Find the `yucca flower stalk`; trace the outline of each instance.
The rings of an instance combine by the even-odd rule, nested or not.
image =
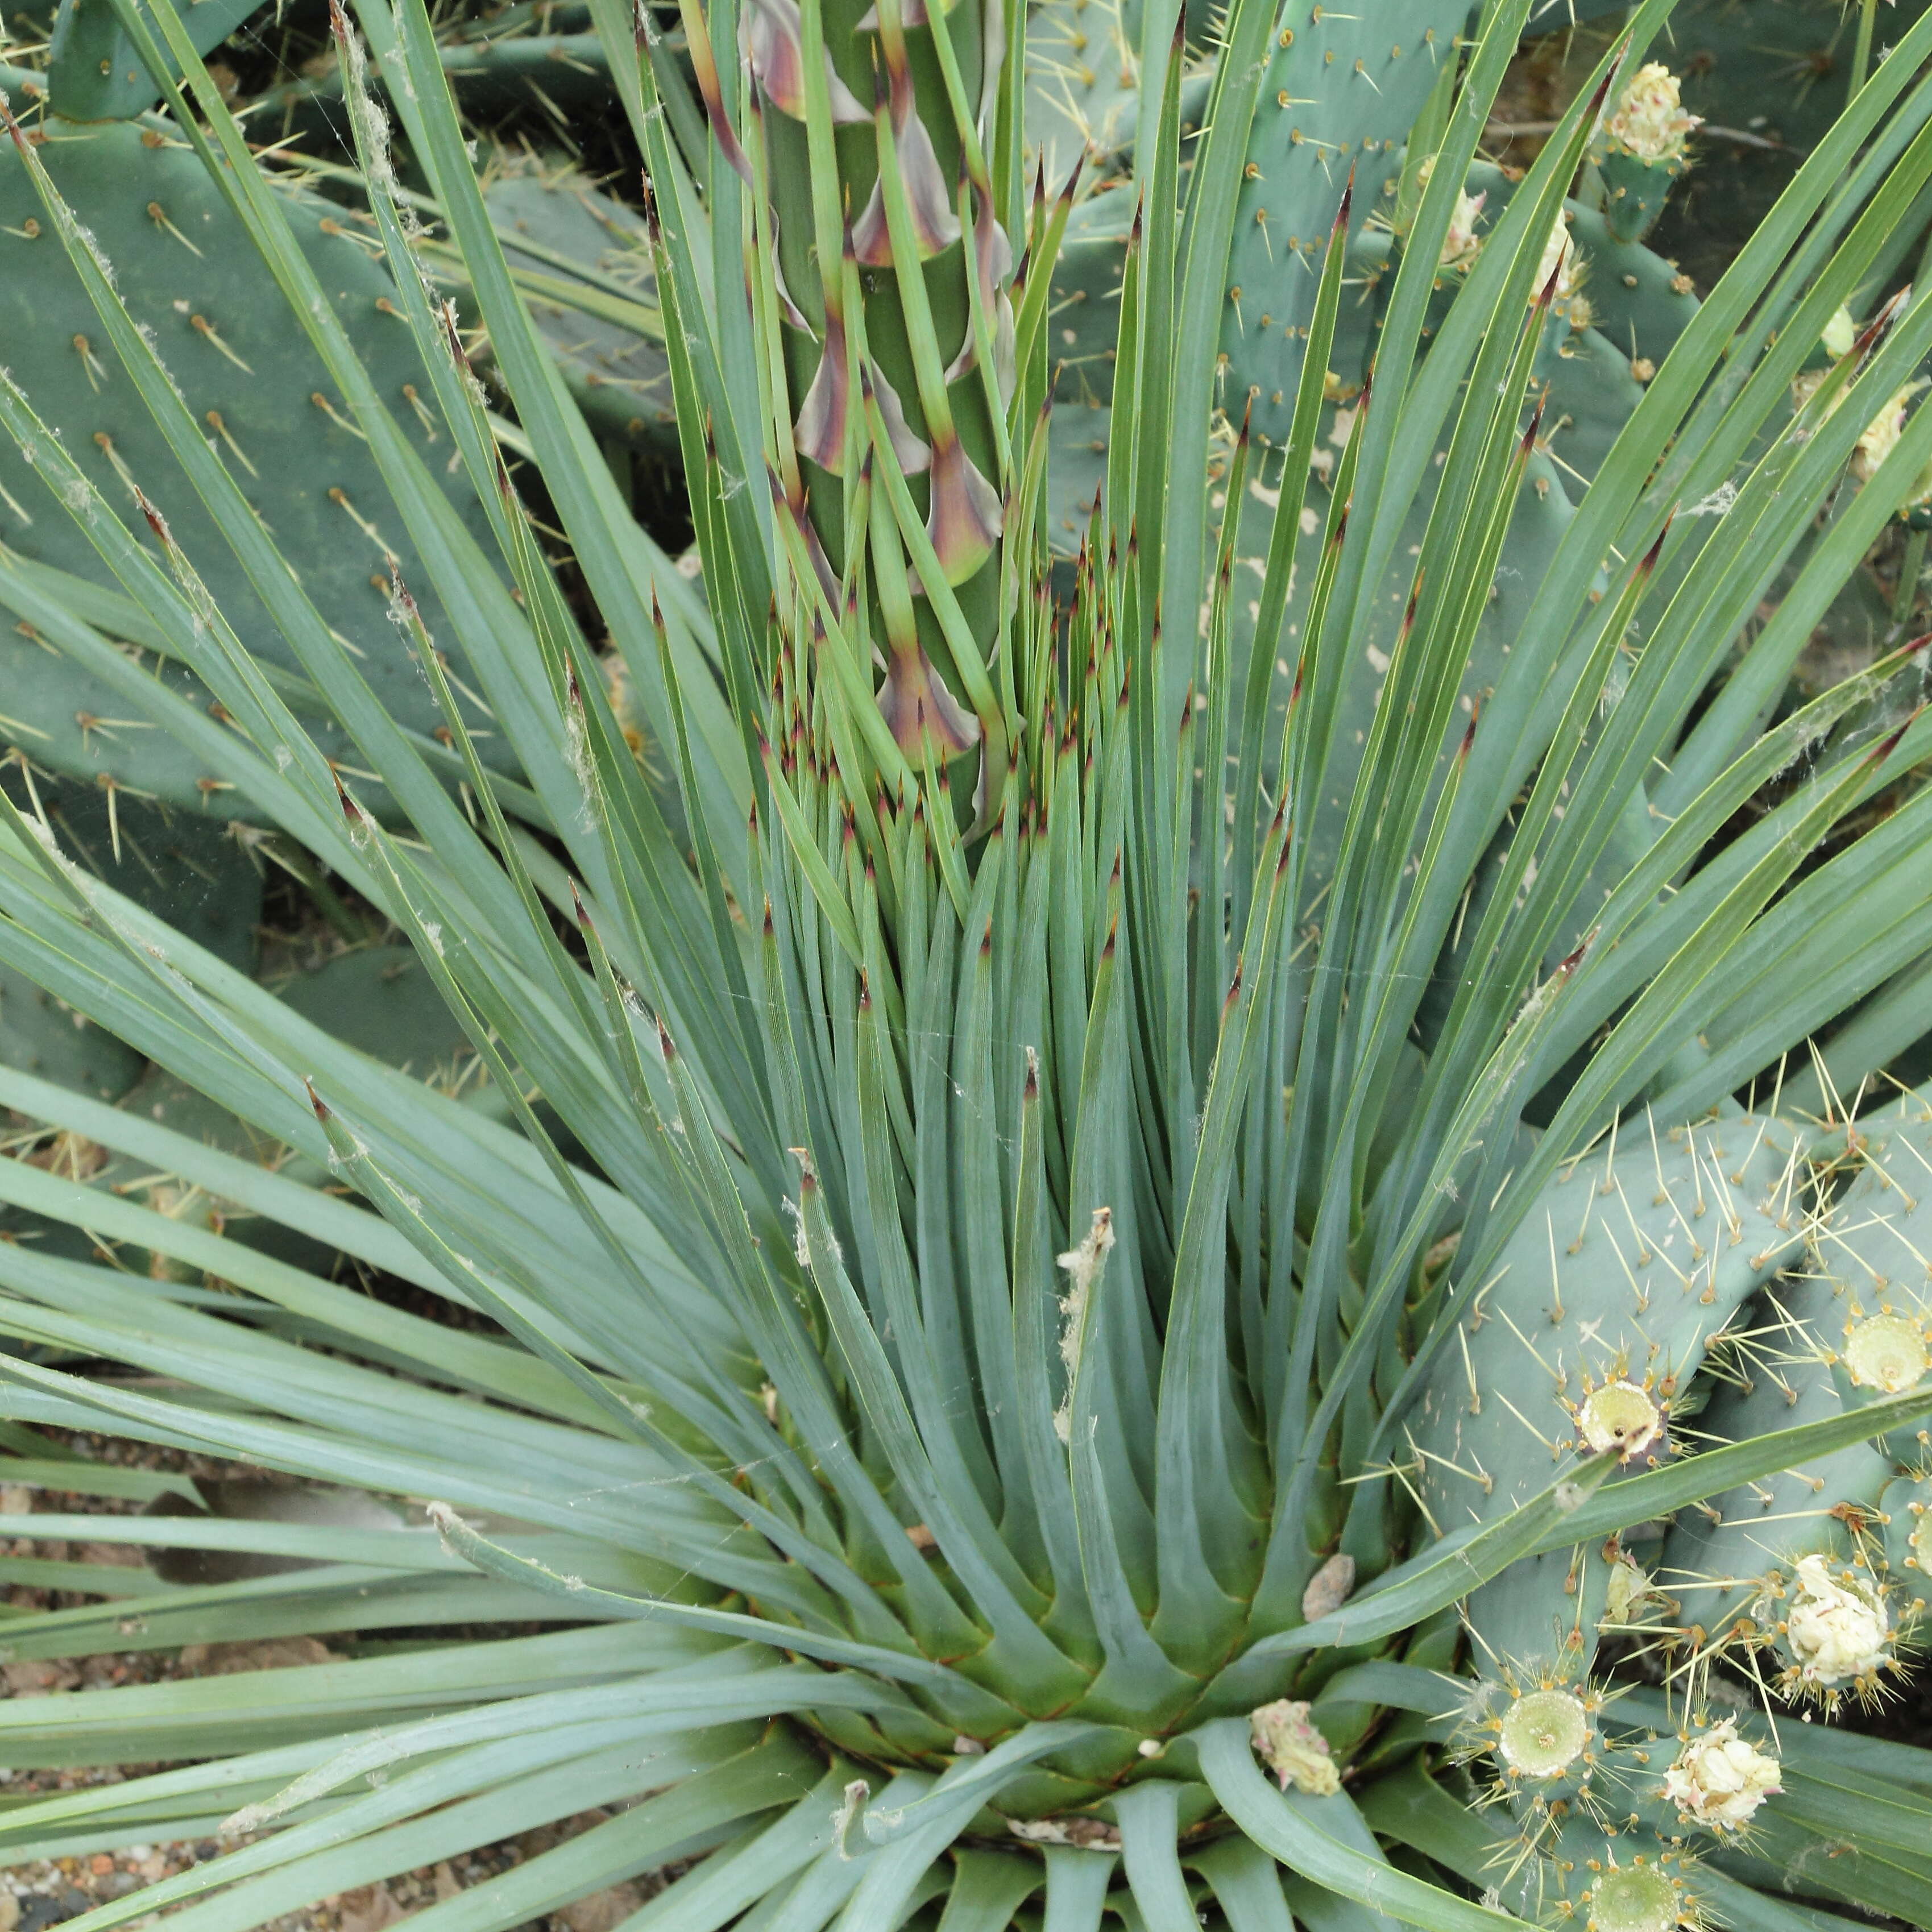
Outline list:
[[[1515,1918],[1658,1932],[1706,1916],[1744,1932],[1837,1922],[1780,1901],[1844,1901],[1931,1924],[1932,1756],[1815,1725],[1777,1730],[1722,1694],[1774,1657],[1794,1697],[1876,1693],[1910,1627],[1909,1511],[1792,1511],[1814,1540],[1756,1572],[1657,1567],[1658,1526],[1707,1498],[1864,1457],[1872,1496],[1922,1476],[1913,1433],[1932,1402],[1903,1328],[1840,1362],[1798,1315],[1785,1357],[1827,1400],[1729,1421],[1810,1233],[1816,1255],[1882,1226],[1909,1247],[1923,1102],[1863,1127],[1858,1188],[1877,1206],[1834,1216],[1848,1132],[1837,1085],[1856,1085],[1921,1030],[1914,963],[1932,950],[1919,640],[1764,728],[1810,623],[1932,457],[1932,412],[1915,412],[1734,663],[1732,643],[1830,500],[1865,424],[1932,349],[1932,302],[1894,303],[1792,420],[1792,376],[1932,173],[1932,22],[1914,28],[1858,95],[1684,332],[1582,495],[1505,653],[1469,688],[1474,643],[1546,426],[1540,360],[1565,251],[1544,267],[1599,111],[1669,12],[1647,0],[1468,261],[1445,314],[1435,288],[1463,183],[1530,0],[1495,0],[1454,50],[1374,355],[1329,485],[1305,484],[1324,412],[1352,212],[1339,166],[1285,447],[1217,416],[1217,343],[1270,47],[1298,28],[1234,0],[1203,127],[1180,142],[1181,21],[1149,4],[1141,19],[1138,212],[1124,256],[1106,483],[1077,559],[1054,564],[1048,275],[1073,184],[1028,179],[1023,12],[718,0],[683,9],[708,146],[679,146],[655,26],[607,0],[594,13],[638,140],[701,562],[700,603],[620,499],[524,309],[482,201],[421,0],[362,10],[391,99],[460,252],[521,436],[658,744],[662,788],[639,766],[525,512],[449,312],[430,295],[356,28],[334,16],[370,213],[435,391],[432,426],[381,394],[360,363],[180,21],[114,6],[368,440],[452,635],[434,636],[392,556],[392,611],[466,764],[454,790],[372,697],[10,114],[20,164],[138,393],[271,616],[385,793],[326,759],[173,539],[165,501],[131,535],[34,412],[0,382],[0,418],[146,622],[216,694],[213,719],[149,680],[53,576],[0,556],[0,599],[238,787],[250,807],[380,909],[416,947],[520,1129],[495,1124],[336,1040],[76,867],[45,824],[10,803],[0,828],[0,958],[334,1176],[309,1186],[27,1075],[0,1072],[0,1104],[96,1141],[496,1324],[487,1336],[404,1312],[254,1246],[26,1161],[0,1161],[0,1198],[175,1264],[137,1275],[0,1244],[0,1330],[122,1366],[89,1376],[24,1354],[0,1370],[10,1480],[86,1490],[34,1425],[80,1427],[244,1462],[394,1500],[395,1527],[238,1520],[214,1512],[116,1521],[130,1542],[303,1558],[310,1567],[8,1620],[16,1658],[242,1638],[533,1619],[559,1627],[306,1669],[79,1694],[0,1708],[0,1760],[11,1766],[165,1762],[127,1780],[0,1804],[0,1843],[15,1856],[214,1831],[238,1841],[213,1861],[77,1922],[82,1932],[172,1906],[179,1932],[262,1923],[303,1901],[598,1805],[595,1828],[422,1915],[426,1932],[489,1932],[673,1863],[683,1870],[628,1922],[678,1931],[1490,1930]],[[514,788],[485,766],[445,653],[458,646],[521,770]],[[429,472],[454,448],[487,510],[494,549],[475,544]],[[1663,1692],[1598,1666],[1606,1635],[1662,1657]],[[1713,1638],[1695,1588],[1743,1578],[1750,1609]],[[1867,1263],[1922,1342],[1924,1284]],[[1817,1067],[1785,1058],[1866,1000]],[[1379,680],[1359,742],[1344,696]],[[1453,960],[1454,989],[1424,1024],[1429,986]]]

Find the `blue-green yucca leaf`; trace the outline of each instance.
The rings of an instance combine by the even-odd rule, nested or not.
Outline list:
[[[528,314],[480,193],[424,10],[366,10],[412,158],[461,262],[518,418],[512,432],[554,505],[665,770],[632,755],[603,664],[538,542],[458,340],[418,270],[417,204],[399,190],[358,42],[334,16],[360,168],[394,294],[483,507],[479,544],[319,300],[282,206],[171,10],[114,1],[183,138],[196,149],[367,437],[451,634],[432,632],[392,563],[398,626],[444,720],[446,744],[387,718],[126,313],[47,156],[18,145],[110,346],[304,668],[272,675],[207,594],[195,560],[153,519],[138,542],[1,386],[1,422],[125,593],[104,598],[0,556],[0,596],[223,773],[412,944],[508,1107],[508,1125],[377,1066],[73,866],[30,799],[0,806],[0,958],[313,1162],[362,1205],[27,1076],[0,1075],[0,1099],[44,1134],[125,1150],[192,1190],[274,1220],[493,1324],[487,1336],[402,1310],[46,1163],[7,1161],[0,1197],[107,1245],[0,1247],[0,1330],[64,1360],[17,1359],[0,1376],[8,1480],[62,1486],[55,1424],[243,1460],[388,1499],[394,1528],[206,1514],[136,1520],[133,1545],[309,1568],[193,1587],[67,1568],[106,1602],[8,1620],[16,1654],[104,1647],[129,1616],[151,1646],[418,1626],[450,1634],[422,1649],[247,1678],[98,1692],[0,1718],[0,1758],[22,1764],[211,1759],[0,1820],[9,1850],[283,1828],[91,1923],[178,1905],[197,1932],[241,1928],[533,1820],[611,1804],[616,1814],[431,1917],[472,1932],[514,1923],[667,1861],[679,1875],[635,1924],[1093,1932],[1110,1908],[1131,1924],[1442,1932],[1558,1912],[1662,1932],[1703,1905],[1743,1926],[1778,1922],[1759,1853],[1618,1758],[1639,1825],[1526,1780],[1505,1715],[1532,1694],[1588,1727],[1610,1693],[1594,1658],[1606,1564],[1636,1600],[1658,1519],[1804,1460],[1902,1439],[1932,1394],[1856,1386],[1862,1406],[1627,1468],[1735,1373],[1749,1333],[1681,1361],[1642,1328],[1638,1269],[1709,1264],[1720,1126],[1755,1079],[1931,940],[1923,796],[1902,797],[1932,743],[1904,647],[1762,730],[1810,621],[1912,492],[1932,446],[1922,411],[1881,464],[1852,460],[1932,344],[1932,302],[1905,303],[1794,417],[1787,406],[1825,322],[1932,176],[1932,24],[1900,40],[1676,338],[1574,504],[1532,556],[1519,515],[1542,484],[1546,380],[1576,317],[1562,230],[1593,130],[1663,24],[1649,0],[1447,286],[1444,249],[1527,7],[1496,0],[1466,49],[1435,46],[1443,77],[1402,176],[1371,379],[1306,484],[1350,290],[1340,174],[1307,219],[1331,237],[1312,284],[1286,462],[1214,415],[1215,344],[1276,57],[1411,34],[1405,6],[1364,24],[1240,0],[1204,50],[1180,7],[1144,6],[1114,398],[1088,540],[1051,561],[1052,272],[1073,183],[1028,191],[1023,8],[713,0],[682,10],[701,125],[649,14],[593,8],[646,186],[703,604],[632,521]],[[1556,1246],[1554,1189],[1648,1106],[1696,1170],[1696,1210],[1640,1234],[1635,1256]],[[1462,1400],[1458,1351],[1480,1322],[1555,1332],[1550,1385],[1459,1464],[1468,1521],[1438,1522],[1418,1421]],[[1846,1876],[1811,1894],[1910,1912],[1912,1840],[1846,1798],[1864,1772],[1790,1753],[1760,1822],[1789,1858],[1866,1831],[1868,1894]],[[1459,1654],[1454,1612],[1480,1586],[1539,1603],[1563,1565],[1566,1649]],[[1772,1581],[1889,1638],[1911,1592],[1859,1542],[1857,1566]],[[224,706],[220,727],[155,690],[110,636],[140,634],[194,668]],[[520,772],[500,778],[442,658],[457,645]],[[1806,1616],[1745,1622],[1714,1666],[1748,1677]],[[1859,489],[1736,655],[1760,599],[1825,506]],[[1896,1667],[1895,1642],[1835,1676],[1816,1654],[1810,1692],[1832,1707]],[[1495,592],[1526,571],[1527,613],[1474,690]],[[1772,1208],[1802,1222],[1841,1184],[1794,1154]],[[301,718],[333,713],[382,787],[329,767]],[[1646,1628],[1683,1670],[1714,1667],[1664,1599]],[[1902,976],[1870,1010],[1858,1053],[1904,1038]],[[1204,133],[1184,129],[1184,69],[1214,59]],[[562,1626],[496,1645],[450,1629],[514,1615]],[[1445,1022],[1418,1024],[1430,977],[1461,959]],[[1548,1286],[1519,1261],[1526,1228],[1552,1228]],[[1429,1754],[1446,1740],[1468,1768],[1445,1780]]]
[[[1753,290],[1802,235],[1766,310],[1778,316],[1816,279],[1807,317],[1822,326],[1832,292],[1848,290],[1922,177],[1924,127],[1923,100],[1900,114],[1874,143],[1856,192],[1844,185],[1846,166],[1856,151],[1854,128],[1873,127],[1916,71],[1910,61],[1880,70],[1856,107],[1804,167],[1775,217],[1748,242],[1738,272],[1721,284],[1666,359],[1579,509],[1524,622],[1525,641],[1563,639],[1589,590],[1582,566],[1613,545],[1628,557],[1646,550],[1678,504],[1700,502],[1717,490],[1768,410],[1781,406],[1786,386],[1807,352],[1802,323],[1778,338],[1760,364],[1742,356],[1720,370],[1718,360],[1744,320]],[[1486,707],[1495,729],[1478,738],[1472,754],[1484,778],[1464,794],[1469,808],[1491,812],[1523,780],[1556,725],[1557,712],[1574,688],[1574,673],[1518,649]],[[1442,1115],[1474,1070],[1466,1056],[1491,1036],[1484,1028],[1457,1028],[1430,1062],[1429,1126],[1415,1141],[1418,1148],[1432,1145]],[[1474,975],[1467,991],[1492,1003],[1492,1026],[1508,1011],[1514,977]],[[1652,472],[1680,424],[1684,432],[1653,483]],[[1914,30],[1913,61],[1932,43],[1922,22]],[[1769,328],[1754,316],[1747,340],[1763,344]],[[1916,163],[1900,166],[1900,152],[1916,136]],[[1855,215],[1857,224],[1834,257],[1829,253]],[[1806,232],[1803,222],[1830,201],[1826,215]],[[1622,524],[1647,484],[1650,492],[1628,524]],[[1452,902],[1462,888],[1444,879]]]

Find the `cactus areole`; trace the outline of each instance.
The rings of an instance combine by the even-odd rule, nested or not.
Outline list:
[[[1583,1756],[1592,1736],[1589,1718],[1582,1700],[1568,1690],[1550,1689],[1532,1692],[1512,1702],[1502,1719],[1498,1741],[1498,1754],[1510,1769],[1528,1778],[1552,1778],[1569,1770]]]
[[[1591,1932],[1670,1932],[1678,1924],[1683,1907],[1682,1888],[1672,1877],[1654,1865],[1635,1864],[1606,1871],[1596,1878],[1588,1889],[1586,1924]]]

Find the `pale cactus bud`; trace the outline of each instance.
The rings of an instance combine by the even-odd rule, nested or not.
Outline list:
[[[1782,1791],[1779,1762],[1738,1735],[1736,1719],[1728,1718],[1687,1742],[1664,1775],[1664,1792],[1683,1818],[1719,1832],[1733,1832],[1746,1825],[1766,1798]]]
[[[1702,123],[1702,118],[1682,108],[1679,80],[1662,63],[1650,62],[1642,67],[1621,93],[1616,106],[1604,124],[1604,131],[1611,141],[1643,162],[1654,164],[1675,160],[1682,156],[1686,136]]]
[[[1672,1877],[1654,1864],[1639,1862],[1623,1868],[1612,1863],[1594,1879],[1589,1888],[1587,1924],[1592,1932],[1673,1932],[1683,1912],[1683,1889]]]
[[[1466,269],[1474,261],[1481,246],[1475,230],[1486,199],[1486,194],[1470,194],[1459,190],[1442,248],[1439,266],[1442,269],[1459,272]]]
[[[1842,1358],[1853,1384],[1890,1394],[1900,1393],[1916,1387],[1932,1363],[1920,1324],[1905,1316],[1880,1315],[1856,1323],[1848,1329]]]
[[[1251,1742],[1255,1750],[1277,1778],[1284,1792],[1291,1786],[1312,1796],[1332,1796],[1340,1790],[1340,1779],[1326,1739],[1309,1719],[1310,1706],[1305,1702],[1282,1699],[1256,1709],[1250,1714]]]
[[[1568,305],[1576,292],[1580,278],[1574,242],[1564,217],[1560,214],[1549,236],[1529,291],[1529,298],[1533,303],[1540,295],[1553,274],[1557,278],[1553,304],[1558,314],[1567,313]]]
[[[1861,483],[1869,482],[1898,443],[1904,429],[1910,401],[1927,384],[1924,379],[1916,379],[1904,385],[1892,395],[1860,434],[1850,460],[1852,472]],[[1819,391],[1832,372],[1822,368],[1802,370],[1792,381],[1792,398],[1794,412],[1802,410]],[[1844,400],[1847,390],[1842,384],[1825,407],[1826,418],[1834,414]],[[1823,339],[1829,346],[1832,328],[1828,326]],[[1915,490],[1927,481],[1922,475]]]
[[[1790,1654],[1804,1683],[1827,1687],[1873,1672],[1888,1660],[1888,1618],[1883,1606],[1866,1588],[1843,1584],[1832,1577],[1825,1558],[1814,1554],[1800,1558],[1797,1565],[1798,1588],[1784,1623]]]
[[[1907,404],[1924,382],[1916,380],[1902,386],[1889,399],[1860,434],[1850,464],[1853,472],[1861,482],[1868,482],[1898,443],[1906,423]]]
[[[1516,1700],[1502,1720],[1498,1750],[1510,1770],[1530,1778],[1546,1778],[1561,1775],[1586,1754],[1593,1736],[1587,1710],[1582,1700],[1566,1690],[1548,1689],[1532,1692]]]
[[[1802,410],[1822,387],[1831,371],[1823,369],[1802,370],[1792,380],[1791,387],[1792,406],[1794,414]],[[1830,409],[1835,410],[1838,403],[1834,398]]]
[[[1628,1556],[1620,1556],[1610,1568],[1606,1586],[1606,1612],[1600,1628],[1612,1628],[1628,1624],[1646,1604],[1660,1594],[1649,1573]]]

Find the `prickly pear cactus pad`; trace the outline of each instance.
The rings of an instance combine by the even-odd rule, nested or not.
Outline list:
[[[1304,6],[1297,2],[1282,8],[1250,138],[1232,248],[1221,341],[1230,373],[1224,407],[1238,421],[1248,394],[1254,397],[1253,434],[1270,443],[1286,440],[1305,326],[1312,308],[1318,263],[1345,185],[1353,178],[1357,225],[1366,220],[1400,146],[1454,52],[1468,12],[1455,0],[1408,0],[1356,10]]]
[[[1672,1453],[1672,1417],[1696,1414],[1708,1390],[1697,1379],[1714,1340],[1734,1324],[1750,1295],[1799,1252],[1804,1238],[1804,1175],[1797,1136],[1780,1121],[1744,1114],[1665,1130],[1642,1120],[1624,1124],[1605,1144],[1558,1170],[1435,1360],[1406,1427],[1421,1502],[1439,1532],[1493,1517],[1543,1486],[1565,1453],[1579,1448],[1640,1468],[1660,1463]],[[1550,1671],[1578,1681],[1588,1672],[1608,1610],[1617,1552],[1556,1552],[1514,1568],[1471,1599],[1468,1617],[1484,1654],[1503,1668]]]
[[[64,853],[84,869],[186,934],[226,964],[245,973],[253,969],[262,902],[264,861],[252,849],[258,835],[206,812],[174,809],[118,782],[64,779],[17,754],[0,772],[7,800],[47,827]]]
[[[1707,142],[1715,148],[1732,129],[1801,154],[1814,146],[1845,104],[1858,38],[1856,19],[1828,0],[1691,0],[1674,12],[1672,44],[1664,57],[1682,78],[1681,106],[1713,127]],[[1899,0],[1880,16],[1874,52],[1912,25],[1924,10],[1923,0]]]
[[[266,982],[291,1011],[374,1058],[500,1119],[510,1109],[481,1073],[470,1045],[409,948],[378,944],[339,955],[313,968]],[[150,1144],[124,1148],[116,1123],[101,1128],[97,1139],[80,1135],[26,1141],[20,1151],[41,1166],[64,1168],[92,1186],[164,1214],[172,1221],[226,1232],[257,1251],[326,1274],[340,1265],[340,1256],[324,1244],[244,1207],[206,1180],[184,1178]],[[149,1066],[118,1100],[118,1108],[142,1123],[305,1186],[326,1187],[329,1171],[230,1111],[164,1068]],[[0,1238],[32,1242],[36,1253],[86,1257],[103,1238],[100,1231],[77,1231],[40,1214],[0,1211]],[[200,1280],[200,1274],[124,1238],[117,1250],[122,1265],[156,1280]],[[19,1069],[53,1079],[58,1072],[22,1057]],[[118,1047],[110,1036],[89,1028],[94,1039]],[[86,1093],[98,1090],[86,1081],[68,1080]]]
[[[1053,271],[1048,352],[1056,371],[1049,471],[1048,538],[1057,554],[1070,558],[1086,536],[1092,509],[1105,482],[1124,251],[1134,213],[1132,190],[1123,184],[1084,198],[1073,208]]]
[[[1026,132],[1050,182],[1058,188],[1077,162],[1106,170],[1106,160],[1132,143],[1139,110],[1138,44],[1118,0],[1046,0],[1030,10],[1027,40]]]
[[[126,1090],[138,1076],[144,1061],[140,1054],[12,968],[0,965],[0,1064],[104,1100],[112,1100]]]
[[[245,971],[253,965],[262,896],[261,872],[227,824],[192,812],[159,808],[140,793],[121,785],[67,782],[16,757],[0,774],[8,800],[45,824],[74,861],[194,938],[228,964]],[[113,1099],[129,1088],[141,1070],[141,1056],[0,962],[0,1064],[103,1099]]]
[[[1680,79],[1663,62],[1647,62],[1626,82],[1600,125],[1592,154],[1605,195],[1602,211],[1610,232],[1620,242],[1641,240],[1660,215],[1670,186],[1690,166],[1688,140],[1702,122],[1682,106]]]
[[[106,0],[60,0],[54,14],[48,50],[50,88],[55,110],[68,120],[88,122],[130,120],[154,104],[159,92]],[[181,12],[196,52],[206,54],[256,9],[257,0],[190,0]]]
[[[1918,1480],[1932,1465],[1922,1432],[1910,1432],[1854,1444],[1684,1512],[1665,1544],[1658,1580],[1680,1604],[1683,1624],[1712,1634],[1718,1646],[1757,1658],[1759,1672],[1790,1699],[1872,1698],[1902,1666],[1898,1648],[1924,1590]],[[1710,1402],[1707,1426],[1727,1432],[1779,1417],[1828,1416],[1921,1384],[1932,1368],[1932,1283],[1922,1207],[1932,1180],[1932,1102],[1919,1092],[1867,1117],[1822,1174],[1821,1203],[1808,1220],[1804,1260],[1764,1288],[1754,1315],[1727,1342],[1728,1372]]]
[[[560,31],[547,31],[536,9],[512,7],[504,31],[494,33],[488,21],[452,20],[442,52],[442,71],[470,112],[494,122],[522,112],[532,116],[544,139],[552,139],[572,114],[592,116],[612,111],[613,88],[604,44],[596,33],[565,31],[582,14],[573,8],[549,9]],[[342,138],[344,112],[344,81],[332,50],[305,64],[302,77],[272,86],[250,104],[256,118],[280,138],[297,137],[306,145],[332,144]],[[380,62],[371,58],[371,70],[380,74]]]
[[[399,559],[405,580],[422,587],[432,631],[441,615],[364,442],[328,389],[314,352],[279,312],[280,296],[224,198],[191,152],[152,122],[72,123],[43,122],[37,149],[97,242],[131,312],[151,331],[164,360],[260,520],[293,560],[298,580],[332,627],[350,644],[370,685],[397,720],[427,734],[440,727],[441,714],[388,615],[386,557]],[[158,506],[231,622],[269,662],[296,668],[291,652],[178,470],[129,379],[105,358],[99,324],[10,143],[0,154],[0,337],[10,374],[138,540],[154,542],[133,494],[137,485]],[[353,335],[396,419],[432,459],[451,448],[425,404],[429,387],[387,277],[338,206],[310,194],[290,195],[297,238]],[[56,502],[10,442],[0,454],[0,542],[21,556],[112,584],[85,533]],[[31,755],[36,730],[65,740],[80,709],[57,678],[28,675],[10,685],[4,711]],[[431,461],[456,512],[480,536],[488,526],[466,478]],[[505,755],[488,717],[472,711],[486,758]],[[179,768],[166,787],[178,799],[206,772]],[[45,671],[9,641],[10,660]],[[142,782],[138,757],[128,778]]]
[[[562,158],[499,151],[485,178],[484,198],[512,262],[526,265],[557,284],[551,291],[528,296],[532,314],[559,362],[572,394],[596,429],[662,452],[677,447],[668,367],[660,343],[605,318],[568,305],[569,282],[555,258],[564,256],[596,278],[597,286],[626,289],[640,304],[655,303],[655,285],[645,252],[644,219],[634,210],[604,193]],[[516,248],[520,236],[541,245],[541,256]]]
[[[0,686],[7,693],[0,734],[33,763],[64,776],[116,787],[133,798],[221,820],[252,816],[254,807],[220,772],[219,764],[190,752],[128,702],[126,694],[60,652],[38,632],[31,619],[22,617],[0,629]],[[205,686],[183,666],[133,644],[121,644],[122,652],[166,692],[201,709],[213,702]],[[0,608],[4,608],[5,590],[0,586]]]

